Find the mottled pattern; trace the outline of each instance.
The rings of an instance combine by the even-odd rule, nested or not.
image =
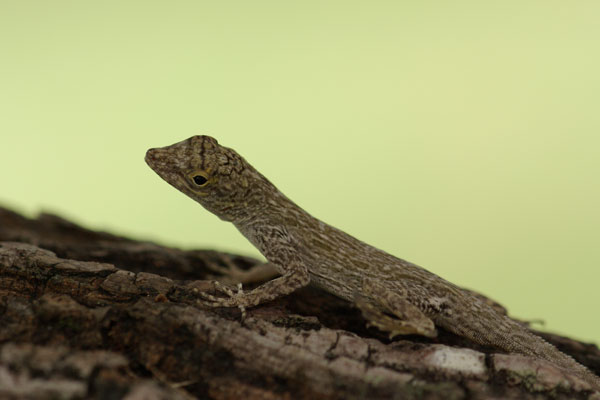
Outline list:
[[[208,136],[195,136],[171,146],[147,150],[146,163],[166,181],[224,220],[231,222],[247,237],[278,270],[282,276],[268,282],[249,292],[221,290],[225,297],[204,296],[212,306],[242,307],[253,306],[289,293],[312,282],[333,294],[356,303],[371,324],[394,335],[415,333],[434,338],[438,326],[480,344],[494,346],[505,351],[540,357],[573,372],[600,388],[600,379],[584,367],[490,305],[485,300],[466,291],[418,266],[377,249],[311,216],[285,196],[269,181],[233,150],[219,145],[215,139]]]

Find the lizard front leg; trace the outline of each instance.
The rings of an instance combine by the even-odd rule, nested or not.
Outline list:
[[[199,293],[205,299],[201,304],[213,307],[238,307],[242,309],[270,301],[290,293],[308,284],[310,280],[308,270],[299,253],[299,247],[290,235],[282,228],[272,228],[251,231],[255,239],[259,248],[268,260],[282,275],[278,278],[271,280],[248,292],[242,291],[240,283],[236,292],[214,281],[216,289],[227,297],[216,297],[207,293]]]

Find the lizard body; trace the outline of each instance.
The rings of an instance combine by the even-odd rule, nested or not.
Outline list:
[[[479,344],[492,346],[510,353],[518,353],[547,360],[562,368],[573,372],[596,388],[600,389],[600,378],[519,323],[506,316],[477,296],[416,265],[371,246],[313,217],[289,199],[235,151],[220,145],[214,138],[207,136],[195,136],[170,146],[147,150],[146,163],[167,182],[199,203],[222,219],[233,223],[239,230],[276,268],[281,275],[248,292],[223,290],[224,298],[203,294],[209,305],[219,307],[249,307],[286,295],[311,282],[331,293],[356,304],[370,324],[394,336],[400,334],[417,334],[429,337],[436,337],[436,325]]]

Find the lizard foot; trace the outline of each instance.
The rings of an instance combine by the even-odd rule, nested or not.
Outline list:
[[[432,321],[426,317],[420,318],[404,319],[400,319],[399,316],[395,318],[387,314],[385,310],[378,304],[365,298],[356,297],[355,302],[357,306],[361,311],[367,322],[367,327],[375,327],[382,331],[389,333],[389,338],[392,339],[396,336],[401,335],[408,335],[413,334],[432,338],[437,336],[437,332]]]
[[[431,338],[438,336],[433,321],[428,317],[417,307],[411,303],[403,296],[396,292],[387,290],[378,283],[370,279],[365,278],[363,284],[361,293],[355,293],[355,302],[365,318],[368,322],[368,326],[373,326],[389,334],[390,339],[398,335],[404,335],[415,334]]]
[[[217,281],[213,281],[216,291],[221,293],[228,297],[217,297],[205,292],[199,292],[198,295],[204,299],[197,302],[203,306],[214,307],[237,307],[240,309],[242,316],[242,320],[244,320],[246,316],[247,297],[242,288],[242,283],[238,283],[235,291]]]

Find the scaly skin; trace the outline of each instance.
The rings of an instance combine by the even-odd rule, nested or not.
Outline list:
[[[148,150],[145,161],[160,177],[222,219],[233,223],[261,252],[278,270],[281,276],[247,292],[240,290],[234,292],[218,285],[225,297],[203,296],[209,305],[217,307],[249,307],[278,298],[312,282],[331,293],[356,304],[370,324],[395,336],[399,334],[418,334],[429,337],[436,337],[435,325],[480,344],[495,347],[510,353],[518,353],[547,360],[566,370],[572,371],[599,390],[600,379],[574,360],[485,302],[482,298],[462,289],[418,266],[375,248],[311,216],[285,196],[269,181],[233,150],[219,145],[215,139],[208,136],[195,136],[170,146]]]

